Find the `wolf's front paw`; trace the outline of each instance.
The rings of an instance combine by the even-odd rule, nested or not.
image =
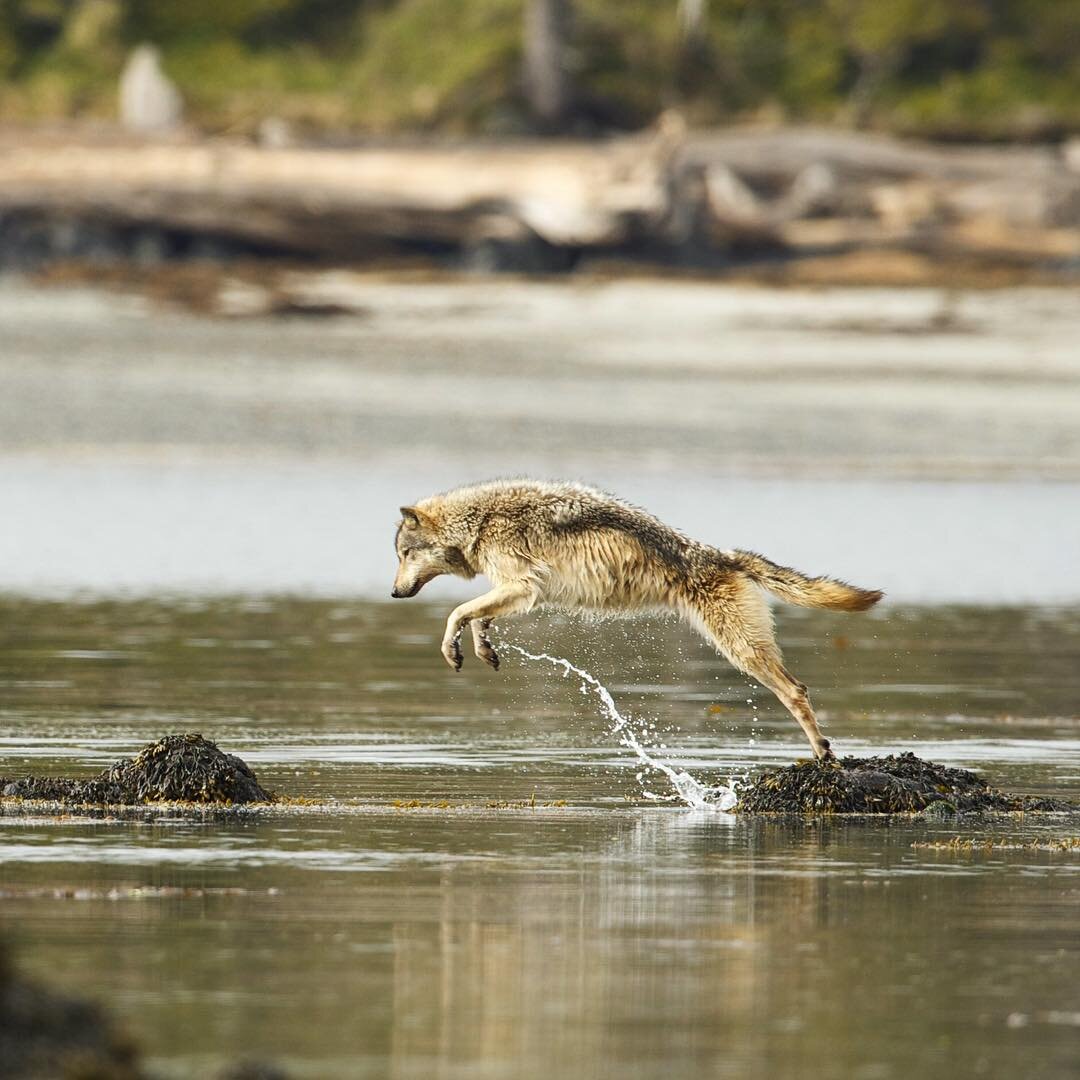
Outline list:
[[[499,656],[490,643],[484,642],[477,646],[475,651],[477,656],[495,670],[498,670],[500,662]]]
[[[457,639],[449,639],[442,642],[441,652],[447,662],[455,672],[460,671],[462,665],[463,659],[462,653]]]

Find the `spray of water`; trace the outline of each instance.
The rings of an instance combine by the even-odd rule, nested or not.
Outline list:
[[[564,678],[574,674],[582,680],[580,689],[583,694],[593,693],[599,700],[602,712],[611,723],[612,733],[618,735],[621,744],[631,749],[645,766],[666,776],[677,794],[687,805],[696,809],[712,809],[727,811],[732,810],[737,801],[734,785],[717,787],[703,784],[684,770],[676,770],[664,762],[653,758],[640,741],[629,719],[620,713],[609,691],[594,676],[565,659],[542,653],[536,654],[504,641],[499,646],[511,649],[527,659],[535,661],[545,661],[562,670]]]

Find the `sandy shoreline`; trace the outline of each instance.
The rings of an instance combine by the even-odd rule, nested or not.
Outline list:
[[[525,471],[589,473],[614,466],[663,473],[934,478],[1080,478],[1080,307],[1072,290],[1026,289],[974,292],[927,289],[774,289],[669,281],[545,283],[482,279],[421,283],[338,272],[306,275],[295,287],[348,313],[332,318],[224,318],[163,311],[141,298],[86,289],[38,289],[12,278],[0,286],[0,454],[130,460],[264,460],[328,456],[361,463],[455,461],[466,475]]]

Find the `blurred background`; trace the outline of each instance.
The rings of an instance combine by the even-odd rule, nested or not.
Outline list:
[[[1,101],[5,117],[21,120],[115,119],[117,82],[133,47],[151,42],[183,97],[191,121],[206,131],[252,133],[270,116],[316,132],[595,133],[644,127],[666,108],[681,107],[694,124],[711,125],[745,119],[835,122],[930,137],[990,139],[1056,139],[1080,129],[1080,77],[1076,62],[1080,15],[1074,3],[1047,0],[902,0],[885,6],[868,0],[683,0],[655,3],[566,0],[464,0],[451,6],[432,0],[238,0],[224,5],[202,0],[7,0],[0,15],[0,72],[6,80]]]
[[[513,473],[579,479],[609,488],[702,540],[887,591],[887,601],[862,617],[780,608],[778,635],[841,754],[907,752],[979,771],[1004,789],[1075,798],[1080,771],[1080,2],[1054,0],[0,0],[0,775],[90,775],[168,732],[198,730],[252,763],[267,786],[312,803],[246,817],[136,821],[36,818],[0,799],[0,913],[30,975],[107,1004],[147,1053],[154,1076],[208,1077],[241,1054],[265,1054],[302,1077],[811,1077],[815,1080],[1075,1075],[1077,874],[1060,821],[758,821],[676,807],[669,780],[619,741],[630,730],[655,759],[718,786],[806,754],[801,735],[770,694],[731,671],[688,627],[655,619],[619,625],[541,614],[499,627],[500,639],[583,663],[612,693],[629,726],[621,729],[557,669],[503,649],[503,668],[449,672],[437,650],[448,607],[483,583],[433,581],[414,602],[390,602],[398,508],[445,487]],[[977,839],[966,854],[911,846],[963,830]]]

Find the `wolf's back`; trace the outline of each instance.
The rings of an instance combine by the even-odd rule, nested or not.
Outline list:
[[[866,590],[829,577],[809,577],[794,569],[777,564],[755,552],[737,550],[723,553],[731,563],[758,584],[786,602],[799,606],[848,611],[865,611],[879,601],[884,594],[878,590]]]

